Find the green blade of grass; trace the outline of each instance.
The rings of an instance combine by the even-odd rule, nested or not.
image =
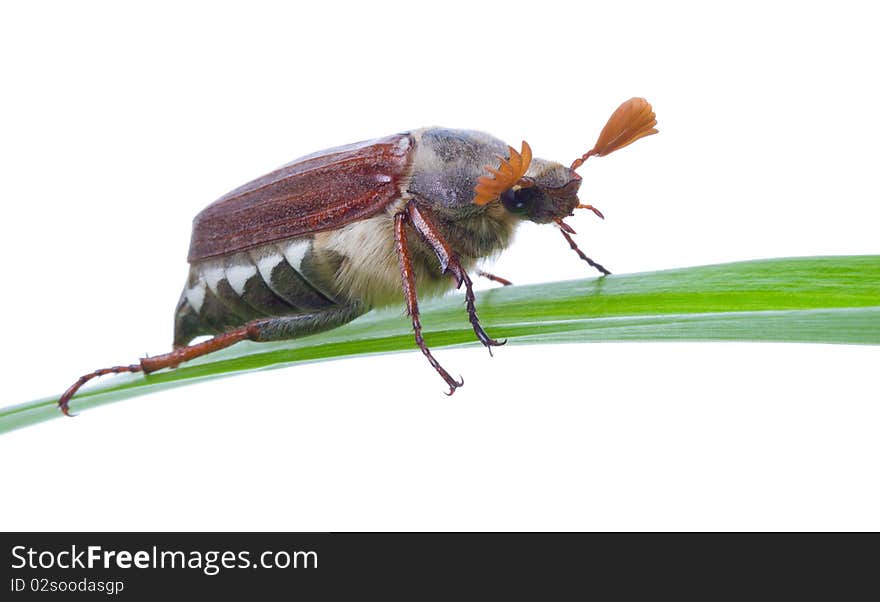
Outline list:
[[[477,297],[481,321],[493,337],[509,339],[510,344],[621,341],[778,341],[828,343],[880,344],[880,256],[843,256],[760,260],[482,291]],[[74,412],[160,390],[247,371],[284,367],[303,362],[415,349],[409,321],[398,307],[374,312],[330,332],[281,343],[243,343],[172,369],[149,375],[127,375],[110,378],[76,395],[70,406]],[[422,320],[431,347],[477,345],[465,313],[460,293],[422,304]],[[55,396],[0,409],[0,433],[60,416]],[[109,364],[132,358],[107,358]]]

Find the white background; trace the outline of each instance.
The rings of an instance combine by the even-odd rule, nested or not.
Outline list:
[[[2,406],[60,392],[81,373],[169,349],[174,306],[185,278],[190,220],[204,205],[236,186],[306,152],[430,124],[485,130],[516,144],[525,137],[538,156],[568,162],[591,146],[610,112],[625,98],[644,95],[656,106],[661,133],[584,168],[583,198],[605,211],[605,222],[585,213],[572,220],[586,251],[618,273],[765,257],[878,252],[878,39],[868,3],[736,3],[720,9],[705,3],[557,3],[526,3],[245,3],[234,8],[222,3],[29,3],[0,10],[0,190],[2,194]],[[441,362],[468,382],[452,399],[418,353],[347,360],[241,376],[130,400],[0,436],[0,529],[291,530],[880,529],[878,351],[870,347],[693,343],[503,347],[491,361],[484,349],[436,352]],[[527,227],[492,270],[521,283],[592,276],[553,228]]]

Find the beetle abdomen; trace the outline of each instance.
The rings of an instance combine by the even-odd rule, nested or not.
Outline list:
[[[312,237],[302,237],[265,245],[223,257],[213,258],[191,264],[189,276],[175,314],[175,346],[187,345],[195,336],[217,334],[259,318],[291,315],[319,310],[337,304],[332,283],[340,261],[326,252],[314,253]]]

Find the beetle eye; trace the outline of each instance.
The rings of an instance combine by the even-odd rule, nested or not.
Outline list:
[[[533,188],[521,188],[517,190],[509,189],[500,195],[503,204],[508,211],[519,214],[528,212],[535,192]]]

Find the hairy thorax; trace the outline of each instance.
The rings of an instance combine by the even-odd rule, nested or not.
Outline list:
[[[394,216],[401,208],[396,204],[383,213],[336,230],[315,234],[313,252],[318,255],[337,256],[337,267],[333,277],[333,287],[337,296],[372,308],[401,303],[402,292],[400,270],[394,239]],[[439,219],[439,227],[466,270],[472,269],[478,260],[500,252],[510,243],[516,221],[506,212],[493,207],[480,214],[457,220]],[[439,261],[433,251],[423,242],[415,231],[407,227],[407,240],[420,298],[442,295],[454,287],[454,281],[449,275],[441,273]]]

